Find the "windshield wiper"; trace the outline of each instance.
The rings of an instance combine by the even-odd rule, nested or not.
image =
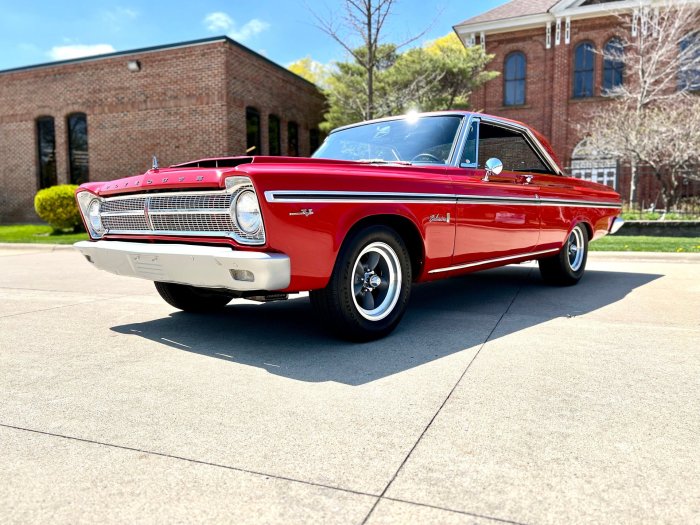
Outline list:
[[[411,161],[399,160],[389,160],[378,158],[374,159],[359,159],[354,161],[359,163],[376,164],[391,164],[408,165],[412,165]]]

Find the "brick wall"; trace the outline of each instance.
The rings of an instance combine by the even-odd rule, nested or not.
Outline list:
[[[472,106],[478,110],[522,121],[542,132],[550,141],[556,153],[565,167],[570,165],[572,151],[581,139],[580,124],[590,117],[591,112],[610,102],[607,98],[601,96],[601,89],[603,73],[603,57],[600,53],[604,45],[611,37],[624,35],[624,31],[619,19],[613,16],[571,20],[570,44],[565,44],[564,23],[562,19],[561,38],[559,45],[555,45],[555,28],[552,24],[552,46],[546,50],[546,27],[486,35],[486,51],[496,56],[488,68],[501,72],[501,76],[487,83],[472,96]],[[522,51],[527,59],[526,101],[523,106],[503,106],[503,68],[505,57],[513,51]],[[598,53],[595,58],[594,97],[573,99],[574,48],[582,41],[592,41]]]
[[[319,119],[324,109],[325,100],[319,93],[316,87],[311,84],[301,81],[287,71],[263,62],[252,62],[246,58],[246,52],[232,42],[227,47],[226,63],[227,73],[227,92],[229,112],[228,135],[232,154],[244,154],[246,148],[245,121],[245,108],[251,106],[258,110],[260,117],[262,155],[268,155],[268,115],[275,115],[280,118],[281,140],[281,153],[287,155],[287,130],[289,121],[297,123],[299,132],[299,154],[304,157],[311,154],[309,144],[310,130],[318,127]]]
[[[154,153],[162,166],[205,157],[243,154],[245,150],[245,106],[252,105],[260,110],[263,129],[263,153],[267,147],[267,112],[274,112],[282,119],[284,140],[288,119],[299,123],[301,154],[308,154],[308,131],[320,122],[324,100],[314,86],[227,39],[209,42],[50,66],[0,73],[0,223],[37,220],[33,207],[33,197],[38,188],[37,117],[51,115],[55,121],[57,174],[59,183],[69,183],[69,170],[66,117],[75,111],[87,114],[90,180],[105,180],[140,173],[149,168]],[[139,60],[142,70],[133,73],[127,69],[127,60]]]

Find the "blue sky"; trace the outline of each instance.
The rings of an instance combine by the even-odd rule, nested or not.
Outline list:
[[[345,58],[343,50],[315,26],[310,8],[326,18],[329,13],[341,14],[341,0],[205,0],[201,1],[157,0],[148,2],[123,0],[111,1],[92,1],[0,0],[0,70],[43,63],[90,54],[121,51],[227,34],[252,49],[283,65],[307,56],[324,63]],[[454,24],[506,2],[506,0],[463,1],[445,0],[399,0],[387,25],[389,40],[397,42],[416,34],[430,26],[422,40],[434,39],[451,31]]]

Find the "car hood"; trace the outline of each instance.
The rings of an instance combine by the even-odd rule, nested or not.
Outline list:
[[[292,157],[247,156],[249,157],[229,157],[202,159],[161,169],[152,169],[142,174],[104,182],[91,182],[81,185],[80,189],[86,189],[100,196],[107,196],[156,190],[213,189],[221,189],[225,187],[225,178],[237,175],[250,176],[254,183],[264,181],[266,186],[274,181],[286,186],[298,184],[301,180],[322,178],[328,182],[341,180],[348,176],[365,176],[379,181],[404,176],[413,177],[425,177],[430,174],[446,180],[445,166],[417,166],[387,163],[375,163],[369,164],[339,160]]]

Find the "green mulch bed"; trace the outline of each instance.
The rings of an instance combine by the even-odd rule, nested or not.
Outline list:
[[[634,251],[657,252],[677,252],[681,253],[694,252],[700,252],[700,238],[696,237],[662,237],[609,235],[590,243],[590,251]]]
[[[88,239],[87,233],[58,232],[54,232],[50,226],[46,225],[11,225],[9,226],[0,226],[0,243],[36,243],[59,244],[71,244],[78,241]]]

